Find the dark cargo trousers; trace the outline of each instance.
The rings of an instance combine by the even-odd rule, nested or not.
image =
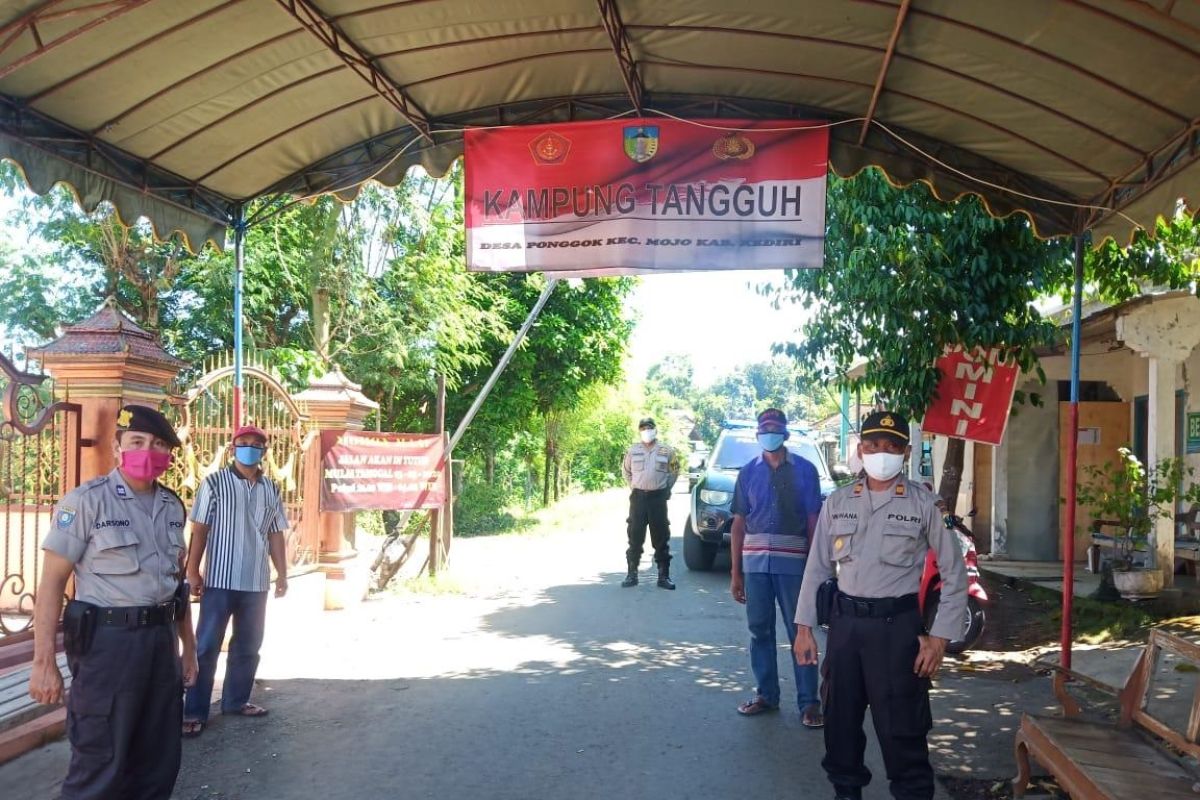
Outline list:
[[[635,566],[639,563],[644,547],[647,526],[649,527],[651,542],[655,552],[654,558],[659,567],[668,567],[671,560],[669,547],[670,533],[667,506],[670,495],[670,488],[650,491],[635,489],[631,491],[627,532],[629,546],[626,553],[629,566]]]
[[[67,702],[67,733],[71,747],[71,762],[62,787],[61,800],[168,800],[175,784],[181,761],[182,683],[174,623],[131,627],[98,626],[88,653],[68,660],[73,679]]]
[[[872,777],[864,762],[866,738],[863,728],[866,709],[869,705],[894,800],[931,800],[934,795],[934,774],[929,761],[926,737],[932,725],[929,697],[929,679],[916,676],[913,671],[923,627],[917,609],[900,612],[892,618],[857,616],[835,602],[822,671],[826,724],[824,730],[826,753],[822,764],[838,795],[857,800]]]

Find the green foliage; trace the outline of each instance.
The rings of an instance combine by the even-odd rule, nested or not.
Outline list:
[[[470,536],[518,531],[528,527],[527,517],[516,515],[511,507],[512,500],[511,493],[501,486],[480,482],[467,482],[463,490],[455,499],[455,535]]]
[[[1084,469],[1085,479],[1077,489],[1077,502],[1091,511],[1093,517],[1117,523],[1117,548],[1120,560],[1128,569],[1134,549],[1144,548],[1157,521],[1161,519],[1173,520],[1176,508],[1181,503],[1200,503],[1200,485],[1193,482],[1194,470],[1186,466],[1181,458],[1164,459],[1149,471],[1129,448],[1121,447],[1119,460],[1101,467],[1089,466]]]

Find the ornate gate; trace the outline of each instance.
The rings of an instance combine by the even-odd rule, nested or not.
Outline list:
[[[308,450],[319,440],[319,433],[309,429],[307,415],[295,402],[276,376],[262,365],[246,365],[243,370],[243,423],[259,426],[269,436],[269,448],[262,465],[266,474],[277,482],[283,497],[289,523],[286,539],[291,574],[315,566],[319,555],[319,535],[315,521],[304,520],[303,506],[304,481]],[[234,367],[226,360],[212,365],[188,392],[184,401],[176,410],[177,426],[183,444],[181,454],[164,480],[174,487],[189,506],[203,477],[228,464],[228,447],[233,435],[233,403]]]
[[[53,507],[60,496],[78,485],[80,476],[81,418],[79,404],[54,401],[51,381],[44,376],[22,372],[7,358],[0,354],[0,578],[0,638],[23,632],[32,626],[34,601],[42,565],[41,542],[53,522]]]

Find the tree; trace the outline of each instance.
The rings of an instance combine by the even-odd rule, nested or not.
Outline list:
[[[796,302],[815,311],[800,340],[782,349],[826,379],[850,384],[850,388],[875,387],[892,408],[919,419],[934,397],[939,376],[934,361],[950,346],[997,348],[1022,368],[1043,378],[1034,349],[1055,339],[1058,328],[1039,313],[1033,302],[1070,284],[1072,274],[1070,241],[1037,241],[1024,217],[992,218],[977,199],[968,197],[948,205],[935,199],[923,185],[894,189],[879,172],[871,168],[850,181],[831,176],[827,205],[826,268],[821,270],[789,271],[787,285],[767,288],[779,306]],[[1195,261],[1190,268],[1178,256],[1190,246],[1195,259],[1195,228],[1189,217],[1169,242],[1141,238],[1128,253],[1106,246],[1088,256],[1088,273],[1108,295],[1126,296],[1146,279],[1186,286],[1195,276]],[[953,510],[962,472],[963,441],[951,438],[939,493]],[[844,376],[859,356],[868,359],[861,377],[847,381]]]

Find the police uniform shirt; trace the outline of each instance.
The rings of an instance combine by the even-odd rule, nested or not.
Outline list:
[[[151,514],[147,512],[118,469],[88,482],[65,495],[56,506],[51,530],[41,546],[75,564],[75,599],[103,607],[148,606],[163,603],[171,599],[178,585],[181,559],[185,547],[184,532],[185,511],[181,500],[170,490],[155,483]]]
[[[625,456],[623,463],[623,471],[626,482],[631,488],[648,491],[669,489],[674,485],[679,473],[679,459],[673,447],[656,441],[649,446],[639,442],[631,446]]]
[[[935,494],[901,476],[882,498],[873,497],[864,478],[833,493],[823,505],[812,543],[794,622],[811,627],[817,626],[816,595],[822,582],[837,575],[839,592],[858,598],[892,598],[918,593],[927,550],[934,549],[944,583],[938,613],[930,634],[949,640],[957,639],[966,605],[966,574],[962,551],[955,532],[945,527]]]

